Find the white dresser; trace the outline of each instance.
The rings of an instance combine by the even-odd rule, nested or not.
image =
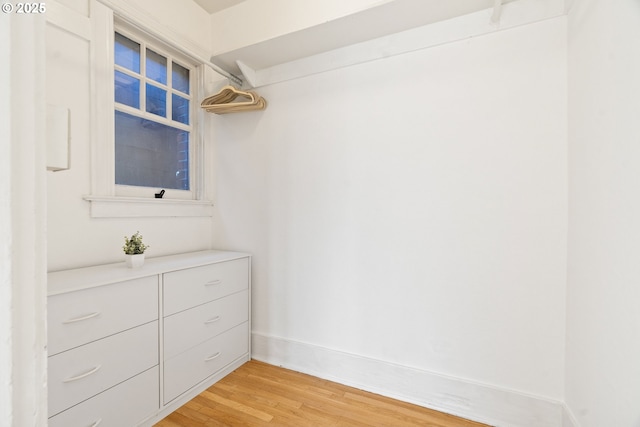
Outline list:
[[[121,263],[48,273],[49,425],[69,427],[149,426],[170,413],[227,374],[250,359],[250,256],[242,253],[218,251],[205,251],[147,259],[143,267],[131,270]]]

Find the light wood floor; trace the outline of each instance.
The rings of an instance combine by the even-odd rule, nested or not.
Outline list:
[[[325,380],[256,361],[249,361],[158,423],[155,427],[317,427],[333,426],[408,427],[414,426],[433,427],[480,427],[484,425],[356,389]]]

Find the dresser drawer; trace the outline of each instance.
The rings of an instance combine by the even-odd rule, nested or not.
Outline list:
[[[159,409],[159,368],[156,366],[81,403],[49,419],[48,427],[87,427],[97,425],[101,427],[112,427],[135,426],[156,413]]]
[[[158,320],[52,356],[48,360],[49,415],[52,416],[140,373],[158,364]]]
[[[164,308],[164,315],[167,316],[178,312],[222,297],[248,288],[249,278],[249,262],[248,258],[234,260],[198,267],[163,274]]]
[[[88,289],[50,296],[48,300],[48,348],[50,356],[61,352],[104,337],[158,319],[158,276],[152,276]]]
[[[248,290],[246,290],[175,314],[164,319],[164,358],[168,359],[205,341],[239,324],[247,321],[249,317],[248,308]]]
[[[243,323],[191,349],[165,361],[164,366],[164,403],[166,404],[197,384],[240,357],[248,353],[248,323]]]

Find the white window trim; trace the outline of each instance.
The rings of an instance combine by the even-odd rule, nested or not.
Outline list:
[[[90,52],[92,68],[91,75],[91,162],[91,194],[84,197],[91,205],[91,216],[100,218],[111,217],[180,217],[213,216],[213,203],[205,188],[205,154],[203,138],[203,128],[204,116],[201,110],[193,108],[193,131],[191,145],[193,153],[191,169],[192,199],[155,198],[151,187],[149,198],[120,196],[115,183],[115,169],[114,114],[115,109],[113,72],[114,68],[114,13],[110,8],[97,1],[91,0],[92,39]],[[204,65],[196,66],[193,84],[193,95],[201,94],[203,87]],[[153,32],[140,28],[144,32]],[[196,102],[194,95],[191,101]],[[171,193],[167,190],[169,197]]]
[[[169,199],[139,198],[116,196],[85,196],[84,199],[91,202],[91,217],[96,218],[125,217],[186,217],[209,216],[213,216],[213,204],[209,201],[177,199]]]

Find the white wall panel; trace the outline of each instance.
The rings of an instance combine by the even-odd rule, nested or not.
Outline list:
[[[640,299],[639,239],[640,193],[640,123],[637,118],[640,107],[640,6],[637,1],[625,0],[612,3],[594,0],[576,0],[569,14],[569,235],[566,383],[566,403],[581,427],[620,426],[640,426],[640,363],[640,313],[637,303]]]
[[[566,79],[565,18],[560,18],[261,88],[270,106],[263,112],[213,118],[218,162],[218,209],[214,227],[215,245],[251,251],[254,255],[254,330],[258,333],[466,379],[556,400],[563,398],[563,374],[567,214]]]

